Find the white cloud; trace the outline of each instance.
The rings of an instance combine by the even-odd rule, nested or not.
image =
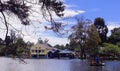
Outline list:
[[[55,45],[57,44],[64,45],[67,43],[69,43],[68,39],[66,38],[59,37],[49,36],[44,36],[43,39],[48,39],[49,41],[47,42],[54,46]]]
[[[109,31],[108,33],[108,37],[111,33],[111,29],[112,30],[117,27],[120,27],[120,22],[109,22],[111,21],[107,22],[107,26]]]
[[[111,30],[116,27],[120,27],[120,22],[108,22],[108,26],[109,30]]]
[[[9,16],[11,17],[7,16],[7,20],[13,27],[8,26],[11,27],[8,29],[12,29],[14,27],[18,30],[22,32],[25,36],[23,37],[25,41],[37,42],[38,38],[40,37],[44,39],[48,39],[50,44],[52,45],[59,44],[64,44],[64,45],[69,42],[67,39],[68,38],[63,38],[57,37],[53,35],[49,34],[52,32],[48,33],[44,33],[45,31],[45,30],[44,26],[49,24],[48,23],[48,22],[45,21],[45,19],[43,19],[42,14],[40,11],[40,6],[36,5],[35,4],[32,8],[32,10],[36,10],[35,11],[31,11],[32,13],[29,18],[30,18],[30,19],[32,23],[30,26],[23,26],[18,18],[13,16],[14,17]],[[80,14],[85,13],[85,11],[79,10],[77,10],[65,9],[64,14],[64,18],[73,17]],[[5,30],[2,29],[5,29],[5,25],[4,24],[0,24],[0,38],[3,38],[4,40],[5,36]],[[54,14],[56,13],[52,13],[54,19],[61,19]],[[72,8],[73,6],[73,5],[71,6]],[[2,23],[1,20],[0,23]],[[69,6],[70,8],[70,5],[68,5]],[[0,16],[2,17],[1,14]],[[48,16],[47,18],[49,18]]]
[[[80,10],[76,11],[81,14],[81,13],[85,13],[87,11]]]
[[[39,37],[43,39],[44,41],[44,39],[48,39],[49,40],[48,44],[49,43],[52,45],[61,44],[65,45],[67,42],[68,44],[68,42],[67,38],[63,38],[57,37],[53,35],[50,34],[54,32],[50,32],[48,31],[47,33],[44,27],[46,24],[47,26],[46,22],[44,22],[41,24],[40,25],[38,21],[33,21],[33,26],[32,24],[28,26],[23,26],[17,18],[9,18],[9,21],[7,17],[7,22],[8,20],[10,24],[11,23],[12,26],[18,30],[20,30],[24,35],[25,36],[21,35],[27,43],[27,41],[35,42],[36,43]],[[0,35],[0,38],[3,38],[4,40],[5,36],[5,30],[0,29],[0,33],[3,35]],[[1,28],[5,29],[5,25],[3,24],[0,25],[3,27],[0,27]],[[9,29],[13,29],[13,28],[9,26]],[[17,32],[17,34],[22,34],[18,32]]]
[[[86,12],[87,11],[77,10],[66,9],[64,12],[64,18],[74,17],[75,16]]]
[[[64,4],[66,8],[70,8],[77,7],[77,5],[72,5]]]

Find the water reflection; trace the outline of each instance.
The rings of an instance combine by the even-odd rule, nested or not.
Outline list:
[[[57,59],[28,59],[24,61],[28,62],[26,63],[28,64],[21,63],[17,60],[8,60],[6,61],[8,62],[4,63],[5,69],[3,69],[0,67],[0,71],[120,71],[120,61],[103,61],[105,62],[105,66],[90,66],[88,60],[83,60],[75,59],[71,60]],[[0,64],[1,67],[2,65]]]
[[[105,69],[106,67],[107,71],[120,71],[120,61],[115,60],[113,61],[108,61],[104,62],[106,63]]]
[[[74,60],[72,61],[71,62],[70,71],[88,71],[89,70],[89,66],[87,65],[89,65],[87,60]]]
[[[80,60],[78,61],[72,61],[71,64],[71,70],[69,71],[120,71],[120,61],[103,61],[105,62],[105,66],[91,66],[88,64],[88,60]]]

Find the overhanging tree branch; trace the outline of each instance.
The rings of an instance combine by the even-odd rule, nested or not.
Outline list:
[[[4,13],[3,12],[2,10],[1,13],[3,15],[4,21],[6,28],[6,38],[8,34],[8,24]]]

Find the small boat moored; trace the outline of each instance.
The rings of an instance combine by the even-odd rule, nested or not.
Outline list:
[[[104,66],[106,64],[104,63],[90,63],[90,66]]]
[[[98,55],[93,55],[91,56],[89,62],[90,60],[90,66],[104,66],[105,64],[104,62],[103,64],[101,57]]]

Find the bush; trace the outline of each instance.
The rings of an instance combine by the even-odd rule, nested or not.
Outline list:
[[[120,48],[120,42],[117,42],[118,47]]]
[[[108,54],[116,55],[120,55],[120,49],[117,45],[106,43],[103,44],[104,48],[102,51],[103,53]]]

